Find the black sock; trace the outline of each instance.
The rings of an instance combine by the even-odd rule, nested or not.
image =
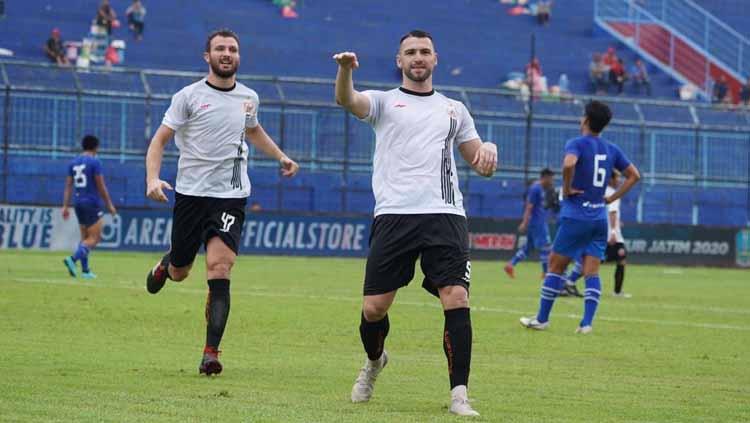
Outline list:
[[[218,348],[226,326],[230,309],[230,281],[227,279],[213,279],[208,281],[209,291],[205,311],[207,324],[206,345],[208,347]]]
[[[361,319],[361,323],[359,328],[361,340],[369,359],[373,361],[378,360],[381,356],[383,352],[385,339],[388,334],[390,325],[389,322],[388,315],[379,321],[373,322],[368,322],[362,312]]]
[[[468,386],[468,381],[470,369],[472,338],[472,330],[469,307],[444,311],[445,325],[443,340],[444,351],[447,358],[451,389],[457,386],[462,385]]]
[[[624,281],[625,265],[623,264],[617,264],[615,274],[615,283],[614,292],[616,293],[620,293],[622,289],[623,281]]]

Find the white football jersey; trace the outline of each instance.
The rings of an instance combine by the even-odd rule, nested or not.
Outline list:
[[[453,146],[479,138],[473,119],[464,105],[437,92],[417,93],[401,88],[388,91],[366,91],[362,93],[370,99],[370,112],[363,120],[373,127],[376,137],[373,168],[372,185],[376,202],[374,215],[389,214],[421,214],[444,213],[465,216],[462,195],[459,189]]]
[[[257,115],[259,99],[255,92],[239,82],[231,89],[222,89],[212,86],[205,78],[182,89],[174,95],[162,123],[175,131],[175,142],[180,152],[175,191],[185,195],[220,198],[244,198],[249,196],[251,188],[247,170],[248,145],[245,140],[245,126],[246,112],[251,118],[252,125],[257,126]]]
[[[621,229],[620,210],[620,206],[621,200],[619,199],[607,205],[608,213],[616,213],[616,222],[617,228],[615,233],[616,241],[619,243],[624,243],[624,240]],[[617,191],[610,186],[606,187],[605,195],[607,197],[615,193]],[[608,227],[608,234],[611,234],[612,229],[608,215],[607,221]]]

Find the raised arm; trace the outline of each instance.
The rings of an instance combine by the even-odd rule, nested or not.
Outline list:
[[[631,164],[621,172],[626,178],[624,182],[617,190],[617,191],[610,196],[605,198],[605,202],[609,204],[619,199],[632,189],[632,188],[640,179],[640,173],[636,166]]]
[[[358,59],[355,53],[351,52],[341,52],[332,57],[338,64],[338,69],[335,87],[335,95],[336,103],[340,105],[345,109],[361,119],[368,116],[370,109],[370,102],[367,96],[355,90],[353,86],[353,80],[352,76],[353,70],[359,67]]]
[[[151,141],[146,156],[146,175],[147,189],[146,193],[147,197],[155,201],[168,202],[164,189],[173,189],[171,185],[159,178],[164,149],[169,141],[174,135],[174,130],[162,124],[158,129]]]
[[[478,138],[460,144],[458,148],[463,158],[471,167],[476,173],[482,176],[488,177],[492,176],[497,168],[497,148],[495,144],[491,142],[483,142]]]
[[[96,186],[99,193],[102,198],[109,213],[114,216],[117,212],[115,207],[112,202],[105,183],[104,178],[102,174],[97,174],[95,177]]]
[[[255,127],[246,127],[246,135],[250,140],[252,144],[260,150],[267,156],[276,160],[280,163],[282,175],[286,177],[292,177],[299,171],[299,165],[285,154],[270,137],[265,131],[259,123]]]

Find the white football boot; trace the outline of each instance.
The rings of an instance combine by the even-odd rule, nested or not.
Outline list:
[[[534,317],[521,317],[520,320],[520,324],[525,327],[529,329],[539,330],[539,331],[547,329],[549,325],[549,321],[542,323],[538,322],[538,320]]]
[[[467,387],[464,385],[455,386],[451,391],[451,400],[450,413],[460,416],[479,416],[480,414],[471,407],[467,394]]]
[[[366,359],[364,366],[362,367],[353,387],[351,394],[351,400],[355,403],[369,401],[372,395],[376,378],[388,362],[388,356],[386,351],[384,350],[379,360],[373,361]]]
[[[575,332],[577,334],[590,334],[593,330],[592,326],[588,325],[586,326],[582,326],[577,328]]]

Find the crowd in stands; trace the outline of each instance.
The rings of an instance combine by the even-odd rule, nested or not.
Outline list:
[[[750,76],[742,87],[740,93],[740,100],[741,104],[747,107],[750,107]]]
[[[117,12],[108,0],[101,0],[94,17],[88,35],[81,41],[62,41],[59,28],[53,29],[50,37],[44,46],[44,51],[47,57],[54,63],[61,66],[67,66],[74,62],[77,66],[86,67],[91,62],[100,61],[109,66],[122,62],[125,42],[121,40],[112,39],[114,30],[120,28],[121,24],[117,17]],[[132,0],[131,4],[125,11],[129,29],[136,41],[142,40],[145,24],[146,8],[141,0]]]
[[[548,25],[552,14],[553,0],[538,0],[534,1],[524,0],[500,0],[501,4],[512,6],[507,12],[511,15],[528,15],[535,16],[539,25]]]
[[[647,68],[644,62],[638,58],[628,72],[623,59],[617,56],[614,47],[610,47],[604,54],[597,53],[593,53],[591,62],[589,65],[589,75],[592,88],[597,95],[605,95],[610,94],[610,87],[614,87],[618,95],[624,93],[625,83],[630,80],[634,91],[639,94],[645,89],[645,94],[651,96],[651,84]]]

